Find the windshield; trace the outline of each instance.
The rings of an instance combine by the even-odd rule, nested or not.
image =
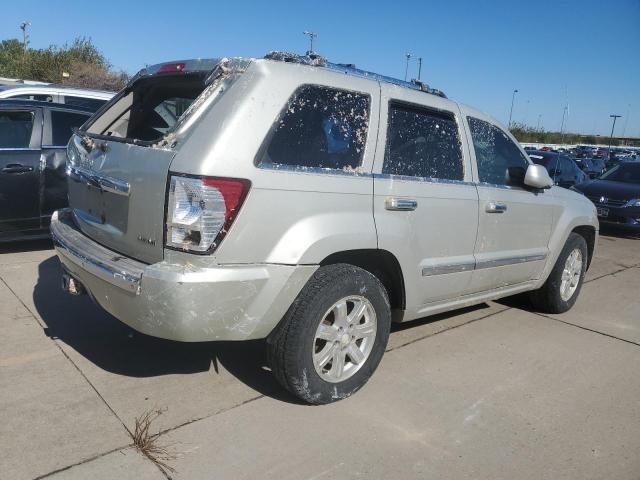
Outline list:
[[[205,74],[200,72],[192,74],[166,75],[140,79],[118,96],[116,100],[104,111],[88,125],[86,132],[100,136],[113,137],[122,141],[141,142],[156,142],[174,128],[183,114],[205,88]]]
[[[640,164],[624,164],[624,163],[616,166],[601,176],[601,179],[606,180],[626,183],[635,184],[640,184]]]

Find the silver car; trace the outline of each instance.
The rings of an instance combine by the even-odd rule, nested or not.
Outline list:
[[[289,391],[310,403],[328,403],[350,395],[362,387],[380,363],[392,324],[528,291],[537,309],[557,313],[567,311],[575,303],[596,245],[598,225],[594,204],[578,193],[553,186],[544,167],[532,164],[513,137],[495,120],[419,82],[403,82],[314,57],[275,52],[262,59],[215,59],[172,62],[145,68],[71,140],[68,146],[69,208],[56,212],[50,227],[64,271],[64,288],[71,293],[87,293],[105,310],[138,331],[162,338],[188,342],[265,339],[272,372]]]

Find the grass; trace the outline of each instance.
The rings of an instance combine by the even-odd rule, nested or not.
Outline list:
[[[146,412],[139,417],[135,419],[135,428],[132,436],[134,446],[144,455],[152,461],[166,474],[175,473],[175,469],[168,464],[177,458],[177,454],[171,450],[171,446],[162,445],[159,441],[160,433],[151,434],[151,429],[152,423],[166,410],[158,409],[153,409]]]

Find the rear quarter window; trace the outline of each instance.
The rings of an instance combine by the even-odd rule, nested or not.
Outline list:
[[[265,141],[265,145],[258,156],[258,165],[262,167],[275,167],[282,166],[306,168],[321,168],[341,170],[357,169],[362,163],[369,121],[370,98],[367,94],[307,84],[296,91],[278,117]]]

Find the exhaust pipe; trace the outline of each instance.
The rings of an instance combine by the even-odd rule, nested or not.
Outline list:
[[[80,295],[86,294],[86,290],[81,282],[80,282],[69,274],[65,272],[62,275],[62,288],[65,292],[75,296]]]

